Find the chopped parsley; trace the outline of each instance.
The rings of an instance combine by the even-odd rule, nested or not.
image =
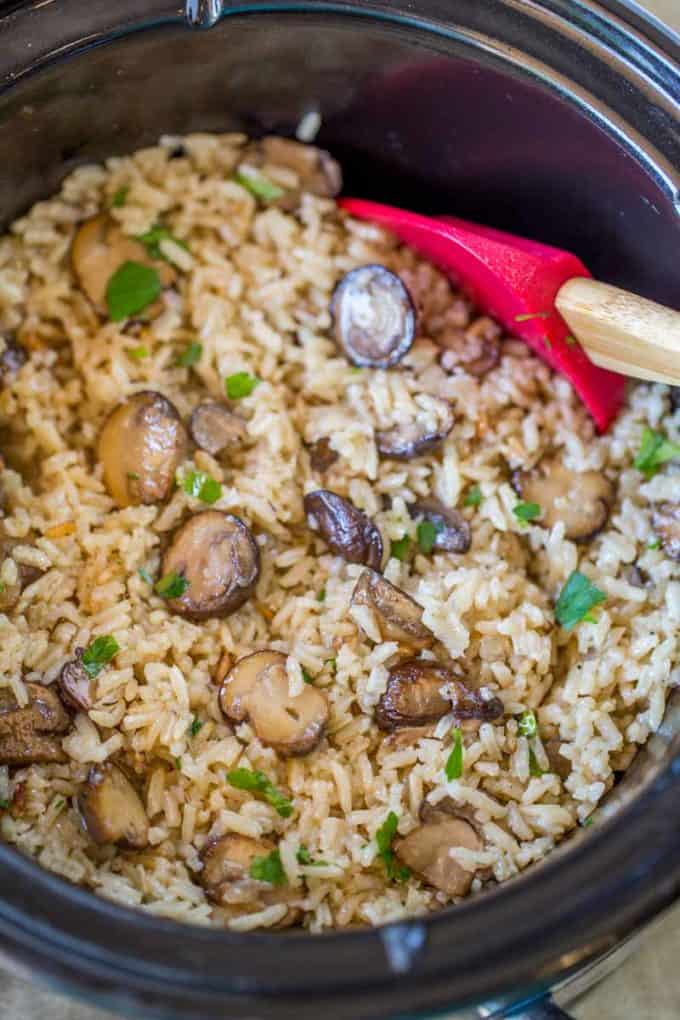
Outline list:
[[[150,574],[146,568],[142,567],[138,569],[138,573],[141,579],[150,585],[153,585],[153,580]]]
[[[236,182],[248,191],[254,197],[266,203],[274,201],[280,198],[284,195],[284,190],[264,176],[260,174],[256,174],[249,170],[248,172],[239,171],[235,175]]]
[[[588,816],[581,824],[581,827],[586,828],[592,826],[594,823],[594,819],[592,816]]]
[[[376,833],[375,838],[378,849],[378,855],[384,863],[388,878],[404,881],[410,876],[410,869],[406,867],[399,867],[396,862],[394,853],[392,849],[392,844],[397,832],[398,818],[394,811],[390,811],[382,824]]]
[[[296,858],[298,863],[304,866],[319,867],[328,865],[326,861],[320,859],[316,860],[312,857],[306,846],[301,845],[296,852]]]
[[[131,471],[127,471],[126,473],[126,477],[131,480],[139,480],[139,474],[135,472]]]
[[[190,471],[181,479],[181,487],[185,493],[207,504],[212,504],[219,500],[222,494],[222,485],[205,472],[195,471]]]
[[[167,240],[172,242],[187,250],[189,249],[186,244],[172,235],[172,233],[160,224],[156,223],[146,232],[137,236],[137,240],[145,246],[150,257],[157,260],[162,259],[166,261],[172,261],[163,254],[160,246],[163,241]]]
[[[0,810],[8,810],[10,806],[10,802],[4,798],[0,798]]]
[[[513,507],[513,514],[522,522],[526,523],[540,516],[542,512],[540,505],[532,502],[521,502]]]
[[[157,272],[154,268],[135,261],[124,261],[109,279],[106,292],[106,301],[110,319],[117,322],[142,311],[156,300],[161,292],[161,283]]]
[[[545,774],[543,769],[540,766],[538,762],[533,748],[529,748],[529,771],[531,776],[535,778],[540,778]]]
[[[120,649],[119,645],[115,638],[111,635],[101,635],[93,640],[83,653],[82,658],[82,664],[86,672],[91,678],[95,678],[106,664],[110,662]]]
[[[547,319],[553,314],[549,311],[541,311],[543,312],[524,313],[515,316],[515,321],[518,323],[536,319]]]
[[[650,550],[656,550],[660,548],[661,544],[660,539],[656,538],[648,543],[647,548]]]
[[[235,788],[261,794],[267,803],[271,805],[282,818],[290,817],[294,810],[292,801],[279,791],[271,782],[264,773],[258,770],[252,770],[242,767],[227,772],[227,781]]]
[[[184,576],[173,571],[171,571],[155,583],[154,590],[160,597],[167,599],[172,599],[181,597],[187,590],[190,586],[190,582]]]
[[[189,367],[195,364],[201,359],[203,351],[203,345],[197,342],[191,342],[178,357],[176,361],[177,366],[184,367]]]
[[[174,762],[175,766],[178,771],[181,771],[182,767],[182,761],[181,757],[176,757],[175,759],[174,757]]]
[[[417,525],[417,540],[420,550],[426,555],[430,553],[434,547],[439,529],[432,521],[424,520]]]
[[[258,856],[254,857],[250,865],[249,872],[250,877],[255,880],[269,883],[277,886],[285,884],[286,878],[278,850],[273,850],[266,856]]]
[[[535,713],[531,710],[527,710],[520,715],[518,722],[518,730],[520,734],[528,738],[532,738],[536,736],[538,731]]]
[[[594,585],[587,577],[576,569],[570,575],[560,593],[555,609],[556,620],[567,630],[571,630],[578,623],[582,621],[593,622],[592,616],[588,620],[590,609],[606,600],[605,594]]]
[[[454,736],[454,745],[445,765],[445,773],[448,781],[459,779],[463,773],[463,764],[464,754],[461,729],[458,727],[453,730]]]
[[[303,667],[301,667],[302,678],[306,684],[313,684],[313,678],[311,674]]]
[[[408,535],[404,535],[400,540],[392,541],[391,545],[390,556],[400,561],[404,561],[406,559],[410,545],[410,539]]]
[[[66,801],[62,798],[61,798],[54,802],[54,810],[59,812],[65,807]]]
[[[262,381],[257,377],[247,372],[243,371],[232,374],[225,379],[225,388],[228,399],[235,400],[249,396],[259,384]]]
[[[333,657],[326,660],[325,663],[334,673],[337,667],[337,658]]]
[[[6,584],[4,581],[0,581],[0,593],[1,593],[5,592],[6,588]]]
[[[126,200],[130,189],[128,185],[123,185],[114,194],[111,201],[111,207],[115,208],[119,208],[125,205]]]
[[[316,599],[317,597],[317,602],[322,603],[326,600],[326,589],[324,586],[317,594]]]
[[[195,737],[200,731],[205,724],[196,717],[194,717],[190,726],[189,731],[191,738]]]
[[[671,441],[664,435],[650,428],[645,428],[642,435],[640,449],[634,461],[634,466],[639,470],[649,479],[655,474],[664,463],[680,456],[680,444]]]
[[[464,499],[464,506],[471,506],[476,507],[480,505],[483,500],[483,498],[479,484],[476,484],[470,487]]]
[[[135,360],[142,360],[150,356],[150,352],[147,346],[143,345],[138,346],[138,347],[127,349],[128,356]]]

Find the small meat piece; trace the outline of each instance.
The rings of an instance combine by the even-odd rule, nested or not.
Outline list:
[[[330,446],[330,437],[322,437],[309,445],[310,466],[313,470],[322,473],[326,472],[339,458],[339,454]]]
[[[66,706],[76,711],[88,712],[92,707],[93,699],[93,681],[82,663],[83,648],[78,646],[75,650],[75,658],[65,664],[62,668],[58,682],[59,693],[62,701]]]
[[[557,459],[544,459],[537,466],[528,471],[516,470],[512,476],[512,483],[515,490],[526,502],[539,504],[542,512],[540,523],[549,528],[561,520],[565,525],[565,537],[579,543],[590,541],[605,527],[616,493],[614,484],[598,471],[577,472],[566,469]]]
[[[222,711],[232,722],[242,722],[248,719],[260,740],[285,756],[297,756],[307,754],[317,746],[323,736],[329,715],[328,704],[324,695],[311,684],[306,684],[301,694],[290,696],[285,654],[269,650],[251,654],[239,660],[225,678],[220,689],[219,700]]]
[[[226,450],[242,445],[247,436],[247,427],[242,418],[220,403],[212,400],[205,400],[194,409],[190,419],[189,430],[191,437],[198,447],[212,455],[216,456]]]
[[[504,710],[503,703],[497,698],[484,698],[479,691],[471,689],[449,669],[430,660],[410,659],[390,669],[387,687],[377,705],[375,715],[377,725],[384,730],[391,730],[403,726],[417,726],[434,722],[452,711],[460,721],[472,719],[492,722],[502,717]]]
[[[421,825],[407,836],[396,841],[393,846],[397,858],[431,885],[452,897],[463,897],[469,892],[475,872],[466,870],[450,856],[450,850],[457,847],[480,852],[483,848],[482,840],[471,824],[463,819],[443,816],[441,820]]]
[[[365,570],[358,579],[351,598],[351,607],[367,607],[372,610],[383,641],[395,641],[415,651],[430,647],[434,642],[434,636],[422,622],[423,611],[421,606],[407,594],[373,570]]]
[[[437,399],[438,419],[436,425],[429,421],[416,419],[376,433],[376,445],[381,456],[397,460],[409,460],[421,455],[441,444],[451,432],[454,422],[453,412],[448,402]]]
[[[417,521],[427,521],[433,525],[436,533],[433,545],[434,550],[463,554],[469,550],[471,543],[471,531],[469,523],[457,509],[446,507],[436,499],[425,499],[409,506],[409,512],[412,518]]]
[[[377,526],[361,511],[348,500],[328,490],[316,490],[304,496],[304,508],[309,528],[321,536],[333,553],[342,556],[347,562],[364,564],[378,571],[382,562],[383,548],[381,536]]]
[[[192,516],[176,530],[162,560],[162,576],[166,577],[174,574],[185,579],[189,583],[182,595],[168,599],[168,606],[173,611],[195,620],[227,616],[239,609],[254,592],[260,569],[259,549],[250,530],[238,517],[215,510],[208,510]]]
[[[118,767],[110,762],[92,767],[78,801],[79,808],[86,830],[95,843],[101,845],[113,843],[123,847],[138,850],[144,849],[148,844],[149,824],[145,808],[139,795],[130,781]]]
[[[13,693],[8,689],[0,689],[0,765],[11,765],[22,766],[39,763],[63,762],[67,760],[58,735],[64,733],[70,727],[70,720],[54,690],[35,683],[26,683],[29,701],[26,706],[20,707]]]
[[[371,264],[352,270],[339,282],[332,297],[330,309],[333,322],[333,335],[338,347],[352,364],[362,367],[389,368],[398,363],[412,347],[416,331],[415,311],[407,290],[400,278],[381,265]]]
[[[668,501],[657,505],[653,511],[652,524],[655,533],[660,540],[664,551],[671,560],[680,561],[680,502],[672,502]]]
[[[495,367],[500,362],[500,348],[501,328],[489,317],[480,317],[465,330],[452,328],[445,330],[436,337],[437,344],[445,348],[439,361],[446,372],[454,372],[459,369],[477,377],[482,377]]]
[[[251,913],[279,903],[290,905],[286,913],[274,928],[284,928],[296,923],[300,916],[300,910],[291,905],[300,895],[289,887],[253,879],[250,875],[250,867],[257,858],[266,858],[275,850],[274,844],[268,841],[230,833],[224,836],[208,840],[201,852],[203,868],[199,878],[209,900],[223,908],[238,908],[239,912]]]

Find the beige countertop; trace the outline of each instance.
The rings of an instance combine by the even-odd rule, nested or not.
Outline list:
[[[631,956],[619,969],[586,995],[571,1011],[576,1020],[676,1020],[680,1017],[680,969],[677,962],[680,958],[680,906],[657,924]],[[112,1015],[64,998],[54,993],[33,987],[5,972],[0,972],[0,1020],[116,1020]],[[641,4],[680,30],[680,0],[642,0]]]

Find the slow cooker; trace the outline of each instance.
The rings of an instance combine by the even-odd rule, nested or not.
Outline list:
[[[73,166],[150,144],[161,135],[200,130],[292,133],[306,113],[321,117],[319,141],[346,166],[346,192],[430,212],[452,213],[577,251],[597,277],[677,307],[680,297],[680,40],[632,3],[613,0],[224,0],[33,0],[0,4],[0,218],[3,224],[52,191]],[[501,886],[432,916],[372,929],[312,936],[301,932],[247,935],[183,926],[117,906],[49,874],[8,846],[0,845],[0,949],[14,968],[128,1015],[171,1018],[314,1018],[564,1016],[543,994],[551,988],[570,986],[572,974],[599,973],[633,934],[675,900],[680,889],[680,704],[671,699],[664,723],[598,812],[596,824],[577,833],[539,865]]]

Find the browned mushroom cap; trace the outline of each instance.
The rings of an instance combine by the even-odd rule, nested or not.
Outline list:
[[[445,349],[440,358],[441,365],[447,372],[453,372],[458,368],[478,377],[483,376],[497,365],[500,359],[500,346],[501,328],[491,319],[485,316],[479,318],[465,330],[453,328],[446,329],[436,337],[437,343]]]
[[[330,441],[329,437],[322,437],[309,445],[310,467],[314,470],[322,473],[328,470],[339,458],[339,454],[330,445]]]
[[[199,448],[215,456],[227,449],[242,444],[247,436],[247,429],[244,420],[222,404],[210,399],[199,404],[192,413],[189,424],[189,430],[193,440]]]
[[[132,849],[144,849],[148,844],[149,823],[142,800],[132,784],[122,771],[110,762],[93,767],[89,772],[86,784],[78,799],[79,808],[86,830],[96,844],[114,843]]]
[[[668,501],[657,505],[654,510],[652,517],[652,525],[657,536],[661,541],[663,550],[669,558],[675,561],[680,561],[680,502],[672,502]]]
[[[186,455],[188,447],[188,437],[177,410],[171,402],[155,391],[142,391],[131,397],[115,409],[106,421],[99,436],[98,455],[102,463],[105,483],[112,497],[120,507],[142,503],[149,504],[163,500],[169,495],[174,484],[177,469]]]
[[[416,419],[376,433],[376,445],[381,455],[398,460],[408,460],[427,452],[445,440],[453,428],[454,418],[450,405],[445,400],[437,400],[438,413],[436,424]]]
[[[93,681],[82,663],[83,648],[79,647],[75,649],[75,658],[63,665],[58,682],[59,693],[62,701],[66,706],[76,711],[89,711],[93,702]]]
[[[471,824],[460,818],[454,818],[442,813],[440,820],[426,823],[420,826],[404,838],[396,841],[393,845],[396,856],[412,870],[418,874],[428,883],[452,897],[460,897],[468,894],[475,872],[465,870],[450,855],[450,849],[463,848],[479,852],[483,846],[482,840]]]
[[[381,566],[383,547],[380,532],[374,523],[348,500],[328,490],[316,490],[304,496],[304,505],[308,526],[322,537],[333,553],[341,556],[348,562],[365,564],[377,570]]]
[[[398,727],[420,725],[436,721],[449,712],[454,712],[458,720],[494,721],[502,717],[504,710],[503,704],[498,697],[485,698],[480,691],[469,688],[449,669],[429,660],[410,659],[397,665],[390,670],[387,686],[377,705],[375,715],[377,725],[384,730],[391,730]]]
[[[268,163],[293,170],[299,177],[299,190],[327,198],[335,197],[342,189],[342,174],[340,166],[327,151],[314,146],[278,136],[267,136],[247,147],[244,153],[244,162],[257,166]],[[281,203],[287,208],[291,208],[291,202]]]
[[[310,684],[306,684],[303,691],[294,697],[290,696],[285,654],[266,650],[248,655],[237,662],[223,682],[219,697],[220,705],[225,715],[234,722],[249,720],[259,739],[285,756],[297,756],[309,753],[321,741],[329,714],[328,704],[323,694]]]
[[[433,549],[464,554],[469,550],[471,542],[471,530],[468,522],[461,513],[454,509],[446,507],[435,499],[421,501],[409,506],[409,513],[414,520],[430,522],[434,527],[436,532],[433,544]]]
[[[259,911],[269,906],[280,903],[287,904],[298,897],[294,890],[250,878],[250,867],[257,857],[267,857],[275,848],[273,843],[236,834],[230,834],[208,840],[201,853],[203,869],[199,877],[207,898],[222,907],[234,906],[245,912]],[[300,912],[291,906],[284,918],[273,927],[287,927],[299,920]]]
[[[333,335],[338,346],[352,364],[363,367],[388,368],[400,361],[410,349],[415,338],[416,324],[415,311],[408,292],[400,278],[381,265],[371,264],[350,271],[337,285],[332,298],[330,308],[333,321]]]
[[[70,720],[54,690],[35,683],[26,683],[29,701],[25,707],[20,707],[13,693],[7,689],[0,690],[0,765],[27,765],[38,763],[62,762],[67,760],[60,741],[56,734],[65,732],[70,724]]]
[[[414,650],[421,650],[433,644],[434,636],[422,622],[422,607],[402,590],[393,585],[375,571],[366,570],[360,576],[354,589],[351,600],[351,606],[367,606],[372,610],[384,641],[396,641]]]
[[[250,530],[238,517],[215,510],[208,510],[194,515],[176,530],[163,558],[162,575],[176,574],[186,579],[188,586],[182,595],[168,600],[168,606],[174,611],[193,619],[228,616],[242,606],[253,593],[259,576],[260,566],[259,550]]]
[[[512,476],[512,483],[515,490],[525,501],[538,504],[542,510],[541,523],[550,528],[560,520],[565,523],[565,537],[577,542],[585,542],[597,535],[606,524],[615,496],[615,485],[598,471],[575,472],[566,468],[556,460],[543,459],[535,468],[528,471],[515,471]]]
[[[145,246],[138,241],[125,235],[117,224],[107,214],[100,214],[84,222],[79,228],[73,240],[71,251],[71,259],[74,272],[80,286],[100,314],[107,314],[106,293],[109,281],[117,269],[126,261],[133,261],[154,267],[158,273],[162,287],[169,287],[175,282],[177,274],[169,263],[151,259]],[[145,313],[149,317],[150,309],[146,308]]]

